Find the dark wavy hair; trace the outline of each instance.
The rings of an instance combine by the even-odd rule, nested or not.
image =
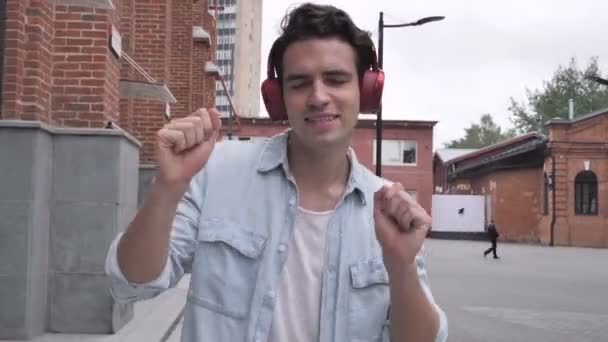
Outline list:
[[[351,18],[346,12],[331,5],[322,5],[307,3],[295,8],[285,15],[281,23],[282,33],[276,41],[271,54],[271,62],[276,70],[279,81],[282,83],[283,57],[288,46],[294,42],[317,38],[337,38],[351,45],[356,53],[356,63],[359,79],[361,79],[365,71],[369,69],[374,58],[374,45],[369,32],[362,30],[355,25]]]

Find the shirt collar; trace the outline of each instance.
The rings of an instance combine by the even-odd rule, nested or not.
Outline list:
[[[370,200],[369,195],[374,193],[377,189],[375,178],[367,168],[358,162],[356,155],[353,149],[349,147],[348,154],[351,168],[346,188],[345,196],[353,192],[357,193],[364,206]],[[266,173],[282,166],[287,174],[289,174],[289,168],[287,156],[287,142],[290,129],[285,131],[270,138],[261,154],[257,167],[257,171],[261,173]]]

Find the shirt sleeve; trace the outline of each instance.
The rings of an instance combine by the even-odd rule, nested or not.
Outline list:
[[[427,269],[426,270],[425,251],[424,246],[418,255],[417,254],[416,261],[417,269],[421,284],[423,289],[429,300],[435,308],[439,317],[439,326],[436,337],[435,342],[443,342],[447,341],[448,333],[448,322],[447,317],[445,313],[437,304],[430,288]]]
[[[113,296],[118,302],[125,303],[153,298],[166,290],[175,286],[181,279],[185,273],[190,273],[193,259],[197,244],[198,223],[200,219],[202,203],[204,199],[206,180],[206,175],[204,170],[194,177],[187,191],[179,202],[172,228],[168,259],[163,270],[157,279],[144,283],[135,283],[127,281],[118,263],[117,252],[117,246],[123,234],[119,234],[110,245],[105,264],[105,271],[110,279],[110,290]]]

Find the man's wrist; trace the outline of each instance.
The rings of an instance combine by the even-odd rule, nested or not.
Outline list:
[[[410,282],[413,279],[418,280],[417,266],[415,261],[408,264],[401,263],[388,261],[389,262],[385,262],[387,269],[388,274],[391,284],[396,283]]]
[[[159,197],[164,200],[172,202],[178,202],[184,195],[188,188],[188,183],[172,184],[168,184],[161,181],[157,178],[152,180],[152,185],[150,191],[152,196]]]

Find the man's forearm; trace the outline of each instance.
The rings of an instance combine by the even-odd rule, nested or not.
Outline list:
[[[167,188],[155,183],[151,188],[145,203],[127,229],[118,244],[117,251],[118,263],[123,274],[128,281],[135,283],[142,283],[152,281],[160,275],[167,261],[172,225],[176,212],[177,206],[183,194],[182,188]]]
[[[413,264],[397,272],[391,272],[390,277],[391,310],[390,321],[391,342],[430,342],[435,341],[439,325],[439,317],[434,305],[430,302],[423,289],[418,276],[415,262]]]

